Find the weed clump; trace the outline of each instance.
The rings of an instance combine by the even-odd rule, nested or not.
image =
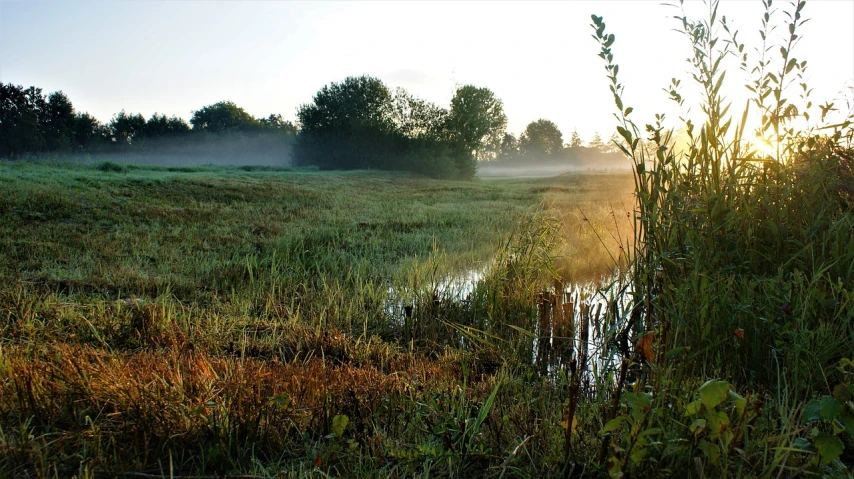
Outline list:
[[[96,170],[109,173],[125,173],[130,170],[127,166],[114,162],[110,161],[106,161],[96,164],[94,167]]]

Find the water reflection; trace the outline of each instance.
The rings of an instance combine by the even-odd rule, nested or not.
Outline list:
[[[531,363],[544,375],[558,374],[562,370],[568,370],[571,361],[575,361],[576,368],[588,379],[619,369],[621,357],[628,354],[633,332],[628,330],[632,290],[627,272],[616,272],[597,281],[587,281],[569,284],[557,282],[552,287],[539,292],[531,298],[531,310],[537,317],[528,333],[530,337]],[[474,309],[475,297],[482,297],[490,271],[488,265],[428,282],[421,287],[414,285],[403,288],[389,287],[386,298],[385,312],[387,319],[404,330],[404,338],[408,341],[417,336],[413,331],[417,327],[424,331],[424,320],[428,315],[434,318],[458,313],[469,318],[478,314]],[[445,338],[444,343],[468,350],[472,345],[467,336],[459,332],[459,338]]]

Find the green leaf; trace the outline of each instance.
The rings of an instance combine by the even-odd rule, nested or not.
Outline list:
[[[821,417],[820,410],[821,412],[821,403],[817,400],[811,400],[805,406],[802,413],[802,417],[803,421],[807,422],[820,419]]]
[[[632,142],[632,135],[627,129],[617,125],[617,129],[621,136],[626,140],[627,144],[631,144]]]
[[[820,414],[822,419],[826,421],[831,421],[842,413],[842,404],[834,398],[830,396],[823,396],[820,401]]]
[[[844,449],[843,444],[837,436],[826,435],[822,434],[814,438],[814,444],[821,458],[821,464],[828,464],[840,456]]]
[[[506,325],[526,336],[533,338],[538,337],[532,332],[517,326],[510,324]]]
[[[690,403],[686,405],[686,413],[690,415],[694,415],[698,413],[700,410],[702,404],[700,400],[698,400]]]
[[[614,34],[609,34],[605,43],[604,46],[606,48],[610,47],[614,42],[615,41],[615,37]]]
[[[622,462],[615,456],[611,456],[608,460],[607,466],[608,468],[608,473],[610,477],[614,478],[618,478],[623,476],[621,468]]]
[[[711,411],[707,411],[705,415],[708,421],[709,428],[712,433],[713,440],[717,435],[723,431],[725,426],[728,426],[729,422],[729,418],[724,411],[713,411],[709,410]]]
[[[747,400],[735,392],[731,390],[728,393],[728,398],[735,403],[736,409],[739,417],[743,415],[747,404]]]
[[[699,391],[701,400],[709,409],[713,409],[725,400],[730,387],[726,381],[714,380],[710,380],[701,386]]]
[[[797,63],[796,59],[792,58],[787,65],[785,70],[787,74],[788,73],[792,71],[791,70],[797,65]]]
[[[699,445],[699,448],[707,458],[711,464],[716,464],[720,457],[721,451],[718,445],[712,444],[705,440],[702,440]]]
[[[642,392],[640,393],[626,393],[625,395],[627,402],[634,413],[635,412],[640,411],[646,413],[645,409],[651,404],[651,397],[647,394]]]
[[[645,459],[648,453],[649,447],[635,447],[632,451],[630,457],[631,461],[636,464],[639,463]]]
[[[699,435],[706,426],[706,419],[697,419],[693,421],[690,427],[690,431],[694,434],[695,437]]]
[[[815,449],[812,443],[809,439],[801,437],[795,440],[792,445],[793,448],[808,452],[814,452]]]
[[[490,410],[501,385],[501,382],[498,382],[489,396],[480,409],[478,415],[475,426],[476,430],[483,423]]]
[[[607,433],[615,430],[619,428],[622,423],[627,418],[624,416],[619,416],[607,422],[604,427],[602,432]]]
[[[337,415],[333,418],[332,422],[331,433],[337,437],[341,437],[349,422],[348,416],[344,415]]]

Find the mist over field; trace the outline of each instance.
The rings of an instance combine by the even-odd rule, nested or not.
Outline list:
[[[628,173],[632,168],[632,164],[623,154],[610,151],[603,151],[596,148],[573,147],[563,149],[560,155],[509,159],[501,158],[491,161],[483,161],[478,164],[478,175],[482,177],[501,176],[510,177],[514,176],[527,177],[535,176],[544,177],[579,172],[617,172]]]
[[[68,161],[89,163],[94,162],[111,161],[128,164],[167,166],[197,166],[201,165],[240,166],[263,166],[280,167],[291,166],[293,162],[290,151],[293,143],[293,137],[276,135],[248,135],[239,133],[189,141],[182,139],[158,139],[147,141],[139,147],[118,152],[108,151],[95,151],[87,153],[69,153],[56,155],[60,161]]]

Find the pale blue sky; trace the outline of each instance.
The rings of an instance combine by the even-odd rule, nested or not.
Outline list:
[[[637,120],[645,120],[661,110],[676,116],[661,90],[673,76],[686,76],[687,43],[670,29],[677,25],[667,17],[678,12],[653,1],[582,1],[534,3],[494,2],[299,2],[177,1],[65,2],[0,0],[0,81],[65,91],[79,111],[88,111],[104,122],[121,109],[150,116],[155,111],[189,118],[193,109],[229,98],[258,117],[276,112],[293,121],[298,105],[309,101],[320,86],[350,75],[368,74],[380,77],[391,87],[403,86],[415,94],[447,107],[456,83],[490,87],[504,101],[511,132],[518,134],[528,122],[545,117],[556,122],[567,139],[575,127],[586,140],[597,130],[607,137],[613,129],[613,106],[595,41],[590,36],[590,13],[604,15],[610,31],[618,35],[614,49],[626,87],[627,103],[635,107]],[[854,0],[809,0],[804,16],[814,19],[806,24],[797,57],[807,59],[816,103],[833,98],[854,80]],[[756,46],[761,10],[760,0],[723,1],[721,11],[743,31],[740,38]],[[730,96],[737,101],[744,95],[737,67],[730,74]],[[702,5],[692,1],[688,7],[701,12]]]

